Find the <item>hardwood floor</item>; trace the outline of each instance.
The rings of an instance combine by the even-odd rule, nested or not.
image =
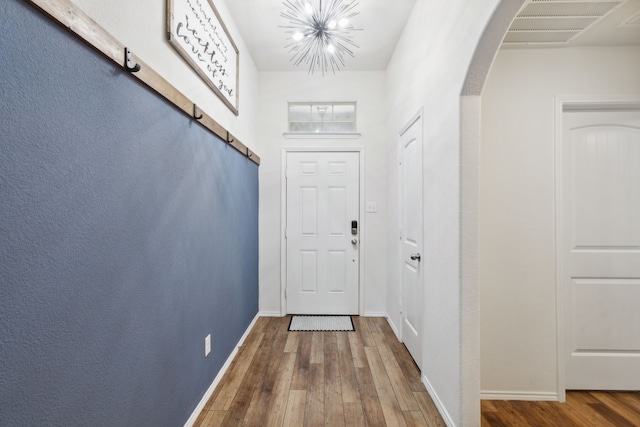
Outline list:
[[[548,426],[569,427],[635,427],[640,426],[640,392],[607,392],[574,391],[568,392],[565,403],[553,402],[497,401],[481,401],[482,427],[501,427],[505,426],[540,427]]]
[[[279,318],[260,318],[254,327],[196,422],[195,426],[332,426],[446,426],[421,382],[419,372],[403,344],[399,342],[385,319],[353,317],[356,332],[288,332],[289,317]]]
[[[445,427],[444,422],[422,384],[418,370],[403,344],[398,341],[385,319],[353,317],[356,332],[288,332],[289,317],[259,319],[196,422],[196,427],[236,426],[422,426]],[[566,402],[481,401],[482,427],[627,427],[640,426],[640,392],[568,392]]]

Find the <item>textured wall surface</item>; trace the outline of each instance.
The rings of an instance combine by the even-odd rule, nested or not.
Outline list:
[[[0,3],[0,96],[0,425],[178,426],[184,424],[258,310],[258,167],[222,142],[22,1],[10,0]],[[204,358],[204,337],[212,333],[213,353]]]
[[[472,251],[465,252],[469,238],[461,233],[474,221],[473,204],[465,204],[477,183],[473,181],[474,146],[461,146],[462,130],[477,124],[461,121],[461,115],[470,104],[461,105],[461,94],[480,39],[497,5],[505,0],[486,0],[482,1],[454,0],[443,2],[428,0],[417,0],[387,71],[388,81],[388,200],[399,200],[398,133],[418,111],[423,111],[423,241],[421,269],[424,275],[424,318],[422,333],[422,355],[423,377],[434,398],[441,406],[441,412],[451,425],[476,426],[480,424],[478,371],[473,364],[473,351],[468,351],[469,343],[477,343],[477,329],[467,327],[477,310],[469,301],[473,296],[475,284],[466,282],[468,267],[475,255]],[[387,287],[387,307],[390,321],[400,329],[402,322],[400,261],[389,262],[387,283],[399,285]],[[397,231],[400,215],[399,208],[391,204],[388,214],[388,260],[396,259],[400,249]]]
[[[500,51],[489,75],[482,99],[482,136],[479,225],[480,241],[480,279],[482,364],[481,375],[484,395],[527,396],[557,398],[559,383],[558,365],[556,264],[557,212],[556,200],[557,146],[561,143],[555,139],[555,97],[640,97],[640,47],[608,47],[551,49],[505,49]]]

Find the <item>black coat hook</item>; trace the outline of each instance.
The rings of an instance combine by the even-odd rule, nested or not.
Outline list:
[[[228,130],[227,133],[227,135],[226,142],[230,144],[235,141],[235,138],[234,140]]]
[[[139,64],[133,62],[130,51],[126,46],[125,49],[125,68],[130,72],[138,72],[141,68]]]
[[[198,114],[198,108],[196,104],[194,102],[193,107],[193,117],[197,120],[201,119],[203,118],[203,114]]]

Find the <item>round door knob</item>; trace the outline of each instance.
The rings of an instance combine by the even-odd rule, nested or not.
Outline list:
[[[413,254],[410,256],[411,260],[417,261],[421,261],[421,254],[419,253],[415,254]]]
[[[355,239],[352,239],[351,243],[354,245],[355,245],[359,242]]]

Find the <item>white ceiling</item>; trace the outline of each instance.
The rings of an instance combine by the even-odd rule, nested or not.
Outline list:
[[[357,9],[360,13],[353,20],[354,27],[363,30],[354,32],[354,41],[360,47],[354,50],[355,58],[347,57],[344,70],[358,71],[375,70],[385,70],[416,0],[359,0]],[[290,56],[286,48],[287,42],[284,30],[278,26],[286,25],[286,20],[279,15],[284,9],[282,0],[227,0],[226,4],[248,48],[256,66],[261,71],[309,71],[304,64],[296,68],[290,61]],[[531,7],[551,11],[552,15],[558,10],[567,9],[571,10],[582,5],[587,14],[603,5],[598,6],[593,3],[614,3],[614,7],[602,17],[596,19],[576,34],[571,35],[569,42],[537,44],[538,43],[503,45],[507,47],[541,47],[629,45],[640,45],[640,0],[530,0],[524,6],[521,13]],[[545,25],[555,28],[558,24],[557,16],[542,16],[537,18],[542,27],[533,28],[532,35],[540,31],[545,32]],[[518,23],[515,19],[512,29]],[[578,15],[576,22],[581,20]]]
[[[611,46],[640,45],[640,0],[531,0],[525,4],[512,24],[502,46],[519,48],[528,47],[538,48],[543,47]]]
[[[355,58],[347,57],[344,70],[356,71],[373,70],[386,70],[396,45],[416,0],[360,0],[356,10],[361,12],[352,19],[354,27],[363,30],[353,32],[355,42],[359,47],[354,50]],[[243,37],[258,70],[263,71],[309,71],[304,64],[296,68],[290,62],[290,55],[285,47],[288,43],[283,29],[278,27],[288,22],[279,15],[284,9],[282,0],[227,0],[226,3],[234,21]]]

